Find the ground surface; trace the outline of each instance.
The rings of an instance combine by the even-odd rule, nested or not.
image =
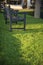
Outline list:
[[[0,46],[0,65],[43,65],[43,19],[36,19],[33,17],[29,15],[27,15],[26,26],[26,31],[22,30],[13,30],[11,33],[9,30],[9,23],[7,24],[5,24],[5,21],[3,16],[0,12],[0,43],[1,41]],[[17,25],[17,27],[23,26],[23,23],[20,24],[19,22]],[[16,26],[16,24],[13,24],[13,26]]]

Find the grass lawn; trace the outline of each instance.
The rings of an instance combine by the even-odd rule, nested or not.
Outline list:
[[[43,65],[43,19],[36,19],[33,17],[29,15],[27,15],[26,26],[26,31],[22,30],[13,30],[11,33],[9,30],[9,24],[5,24],[4,18],[2,13],[0,13],[0,65]],[[23,25],[22,22],[20,25],[18,22],[17,26],[19,26],[19,27]]]

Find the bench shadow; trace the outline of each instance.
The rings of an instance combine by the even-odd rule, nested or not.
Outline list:
[[[25,31],[23,30],[13,30],[12,34],[16,35],[14,34],[19,34],[23,35],[21,34],[33,33],[43,32],[43,28],[38,28],[40,29],[26,29]]]

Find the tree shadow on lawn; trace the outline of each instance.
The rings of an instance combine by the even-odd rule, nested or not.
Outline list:
[[[19,63],[19,59],[21,56],[21,52],[20,54],[21,48],[20,49],[21,45],[21,41],[15,37],[14,37],[9,33],[6,33],[2,34],[2,39],[0,44],[1,44],[0,48],[1,46],[0,57],[0,65],[18,65]]]
[[[27,15],[26,19],[26,23],[29,24],[43,24],[43,19],[39,18],[34,18],[33,16]]]

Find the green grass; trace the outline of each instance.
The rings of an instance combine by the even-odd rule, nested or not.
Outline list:
[[[5,24],[4,18],[2,14],[0,12],[0,65],[43,65],[43,19],[37,19],[29,15],[27,15],[26,26],[26,31],[22,30],[13,30],[11,33],[9,30],[9,24]],[[20,25],[18,22],[17,26],[20,26],[18,27],[23,26],[22,22]],[[15,25],[14,23],[13,27]]]

